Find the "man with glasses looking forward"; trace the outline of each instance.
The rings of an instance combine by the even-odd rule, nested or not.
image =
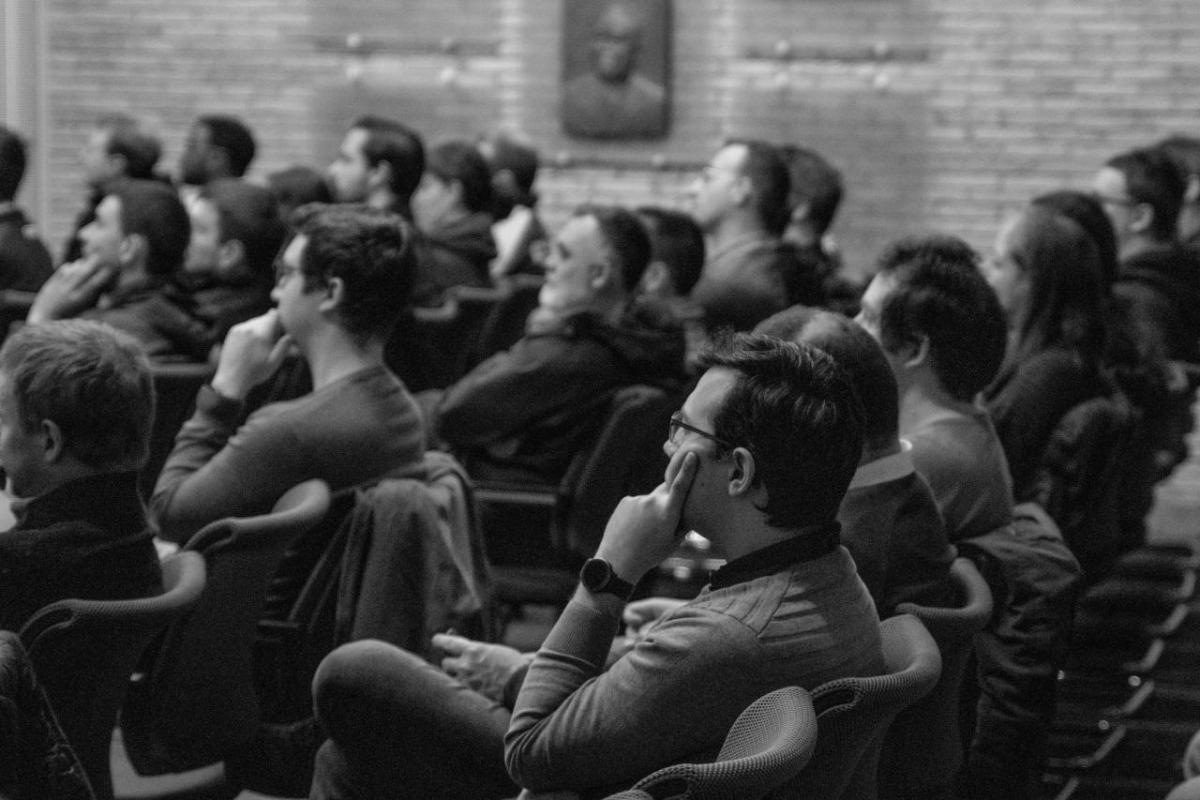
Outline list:
[[[282,494],[305,479],[322,478],[335,490],[359,484],[422,460],[425,445],[419,410],[406,388],[383,364],[383,347],[401,308],[405,307],[413,278],[412,229],[399,216],[360,205],[312,205],[299,208],[292,220],[298,232],[283,251],[272,296],[277,307],[229,330],[213,380],[198,393],[195,414],[182,428],[155,488],[149,508],[163,536],[181,543],[202,526],[220,517],[265,514]],[[294,346],[312,373],[314,391],[293,401],[269,404],[244,419],[243,404],[251,389],[271,376]]]
[[[331,738],[318,754],[312,797],[510,797],[515,784],[535,792],[568,790],[599,797],[669,764],[712,759],[737,715],[757,697],[782,686],[814,687],[836,677],[877,675],[884,670],[876,612],[847,551],[840,544],[836,513],[862,451],[862,409],[847,380],[831,358],[813,347],[744,335],[703,357],[704,375],[673,420],[664,449],[670,458],[662,484],[646,495],[624,498],[613,512],[594,558],[585,563],[575,595],[536,656],[448,635],[434,636],[434,645],[446,654],[440,671],[412,654],[376,641],[344,645],[325,659],[314,682],[316,714]],[[728,561],[696,599],[682,605],[648,601],[626,605],[636,583],[673,550],[689,529],[703,534]],[[622,621],[641,623],[629,643],[613,648]],[[611,651],[624,652],[606,669]]]

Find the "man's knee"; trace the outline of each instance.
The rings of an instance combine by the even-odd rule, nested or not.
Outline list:
[[[404,691],[406,683],[404,676],[408,670],[424,668],[424,661],[392,645],[377,640],[363,640],[344,645],[336,649],[323,659],[314,675],[313,684],[314,711],[317,717],[327,727],[332,718],[355,715],[354,709],[377,702],[382,694],[393,696]]]

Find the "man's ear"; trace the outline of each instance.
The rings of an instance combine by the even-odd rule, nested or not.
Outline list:
[[[344,299],[345,285],[342,279],[337,277],[330,277],[324,290],[325,296],[318,306],[318,310],[325,312],[332,312],[339,308]]]
[[[368,170],[368,174],[367,185],[369,190],[381,188],[390,188],[392,183],[393,171],[392,164],[388,161],[382,160]]]
[[[914,368],[922,365],[928,363],[930,350],[929,349],[930,344],[928,336],[920,336],[915,342],[906,344],[902,348],[900,352],[903,359],[903,363],[906,368]]]
[[[594,262],[589,268],[590,272],[590,284],[593,289],[599,291],[613,284],[616,277],[615,273],[616,267],[611,259],[604,259],[606,260]]]
[[[1188,204],[1193,204],[1200,200],[1200,174],[1192,174],[1188,176],[1186,186],[1184,197],[1184,202]]]
[[[227,273],[235,269],[244,262],[245,252],[243,243],[236,239],[230,239],[220,245],[217,252],[217,267],[220,272]]]
[[[751,491],[755,484],[756,464],[753,456],[749,450],[743,447],[735,447],[731,454],[732,467],[728,484],[728,493],[730,497],[743,497]]]
[[[732,184],[731,191],[735,204],[739,206],[746,204],[752,199],[753,189],[749,176],[739,175]]]
[[[660,260],[654,260],[648,264],[642,278],[642,287],[646,293],[653,295],[674,294],[668,269],[665,263]]]
[[[118,258],[122,266],[135,263],[143,263],[148,255],[148,242],[142,234],[131,233],[124,236],[118,246]]]
[[[1129,225],[1129,229],[1136,233],[1144,233],[1152,229],[1155,213],[1153,207],[1148,203],[1137,203],[1132,207]]]
[[[43,419],[41,423],[41,439],[43,448],[42,459],[45,464],[53,464],[59,461],[64,455],[64,439],[60,428],[53,420]]]

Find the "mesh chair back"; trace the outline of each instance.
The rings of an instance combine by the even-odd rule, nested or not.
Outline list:
[[[260,723],[259,702],[254,690],[252,658],[257,625],[265,600],[266,587],[289,541],[320,522],[329,506],[329,488],[322,480],[310,480],[295,487],[278,500],[271,514],[247,518],[231,518],[214,522],[197,532],[185,547],[185,552],[201,553],[208,562],[209,580],[205,595],[193,611],[170,627],[158,644],[144,674],[134,683],[122,715],[123,738],[132,764],[143,776],[184,771],[222,760],[227,752],[251,739]]]
[[[877,796],[876,775],[884,735],[897,714],[930,692],[939,679],[942,664],[937,645],[918,618],[907,614],[889,618],[880,624],[882,647],[887,673],[879,676],[837,679],[817,687],[811,694],[818,717],[818,735],[817,746],[807,767],[774,796],[810,800],[872,800]]]
[[[148,457],[139,474],[139,484],[145,496],[149,497],[159,474],[173,447],[175,438],[180,429],[194,411],[196,393],[213,375],[213,367],[205,363],[161,363],[153,362],[151,367],[156,403],[155,413],[150,436]]]
[[[650,797],[684,797],[699,800],[736,797],[742,800],[760,798],[794,777],[805,767],[818,741],[816,716],[809,693],[799,687],[785,687],[764,695],[745,709],[732,726],[718,755],[712,763],[675,765],[658,770],[635,784],[632,790],[645,792]]]
[[[925,798],[948,797],[954,778],[962,764],[964,748],[959,717],[960,691],[976,634],[986,626],[993,612],[992,595],[986,581],[971,561],[960,556],[952,565],[951,574],[959,604],[956,608],[932,608],[910,603],[899,604],[897,612],[915,615],[926,627],[937,644],[942,658],[942,672],[938,683],[930,693],[899,714],[888,732],[881,756],[879,776],[880,798]]]
[[[202,555],[183,552],[162,561],[164,593],[151,598],[115,601],[62,600],[40,609],[24,626],[19,634],[68,739],[75,749],[93,785],[94,792],[102,800],[112,797],[109,758],[112,733],[132,675],[145,647],[162,628],[194,607],[204,591],[206,571]]]

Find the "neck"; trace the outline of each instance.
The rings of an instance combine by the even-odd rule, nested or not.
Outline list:
[[[723,247],[730,243],[747,236],[766,236],[765,229],[757,218],[745,213],[735,212],[726,215],[716,222],[706,233],[706,242],[710,253]]]
[[[902,448],[898,438],[893,437],[886,445],[878,446],[864,449],[863,455],[859,463],[859,467],[895,454],[901,452]]]
[[[354,373],[383,363],[383,341],[373,338],[361,344],[339,328],[330,326],[312,334],[307,340],[299,344],[302,353],[309,366],[312,375],[314,391],[320,389]]]
[[[906,436],[932,418],[948,416],[967,416],[975,410],[974,403],[957,400],[949,395],[939,385],[916,382],[907,387],[901,394],[900,403],[899,432],[901,436]]]
[[[1137,257],[1147,252],[1163,250],[1171,246],[1172,242],[1165,242],[1148,236],[1134,235],[1122,242],[1119,248],[1119,259],[1123,261]]]

